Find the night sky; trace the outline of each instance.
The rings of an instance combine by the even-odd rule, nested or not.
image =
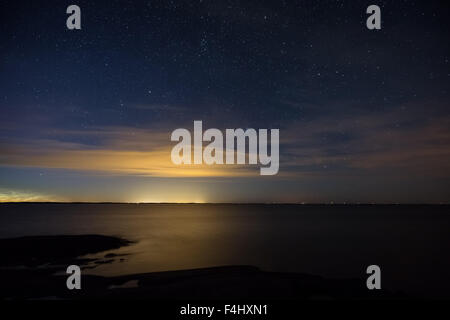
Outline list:
[[[6,0],[0,7],[0,201],[109,201],[142,202],[291,202],[448,203],[450,199],[450,86],[449,5],[444,1],[208,1],[36,1]],[[280,170],[276,176],[259,176],[259,166],[176,166],[170,161],[171,132],[177,128],[193,129],[193,120],[202,120],[204,128],[280,128]],[[372,4],[381,6],[382,30],[368,30],[366,8]],[[67,30],[66,7],[76,3],[81,9],[81,30]]]

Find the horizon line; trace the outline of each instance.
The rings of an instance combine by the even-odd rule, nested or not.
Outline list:
[[[181,205],[185,204],[206,205],[450,205],[450,202],[446,203],[442,202],[436,203],[417,203],[395,202],[378,202],[380,203],[372,202],[126,202],[104,201],[97,202],[93,201],[8,201],[4,202],[0,202],[0,205],[9,204],[134,204],[138,205],[159,204]]]

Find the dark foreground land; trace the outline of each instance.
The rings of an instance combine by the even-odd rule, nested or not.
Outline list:
[[[137,274],[114,277],[106,277],[90,275],[82,275],[81,290],[68,290],[66,286],[67,276],[64,272],[69,264],[79,264],[82,270],[103,263],[114,263],[122,257],[111,254],[104,255],[102,259],[92,259],[82,258],[84,254],[100,252],[129,245],[129,241],[115,237],[96,235],[81,235],[79,236],[47,236],[25,237],[10,239],[0,239],[0,248],[2,255],[0,266],[1,299],[176,299],[180,300],[191,299],[269,299],[274,300],[289,299],[401,299],[406,297],[401,294],[394,294],[383,290],[375,291],[366,290],[365,279],[350,279],[346,280],[326,279],[319,276],[299,273],[286,273],[266,272],[251,266],[229,266],[190,270]]]

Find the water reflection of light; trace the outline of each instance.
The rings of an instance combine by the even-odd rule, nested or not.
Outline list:
[[[110,207],[108,211],[108,224],[112,227],[109,232],[137,242],[132,245],[90,256],[100,258],[104,257],[108,252],[118,255],[114,263],[102,264],[93,269],[85,269],[87,273],[107,276],[125,274],[197,268],[231,264],[239,262],[232,259],[235,255],[234,249],[237,245],[231,237],[230,231],[236,229],[220,216],[225,213],[222,207],[208,204],[203,205],[189,204],[180,205],[156,204],[137,204],[115,209]],[[120,258],[125,259],[121,263]]]

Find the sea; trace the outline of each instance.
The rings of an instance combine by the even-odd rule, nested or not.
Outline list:
[[[124,256],[120,262],[102,264],[85,272],[107,276],[231,265],[252,265],[266,271],[306,273],[331,278],[350,278],[365,279],[369,276],[366,272],[368,265],[380,266],[382,289],[400,292],[420,297],[450,297],[450,205],[368,205],[234,204],[89,204],[25,203],[21,204],[0,204],[0,238],[42,235],[85,234],[97,234],[117,236],[133,241],[131,245],[107,252]]]

